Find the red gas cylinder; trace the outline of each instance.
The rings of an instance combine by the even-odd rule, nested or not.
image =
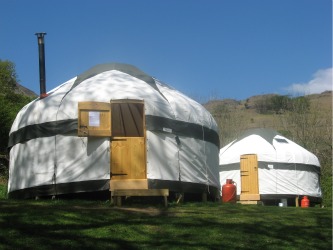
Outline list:
[[[302,200],[301,201],[301,207],[309,207],[310,203],[310,202],[307,196],[304,196]]]
[[[222,186],[222,202],[236,203],[237,197],[236,186],[232,180],[233,179],[227,179],[226,182],[227,183]]]

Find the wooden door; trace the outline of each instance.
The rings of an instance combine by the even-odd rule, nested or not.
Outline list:
[[[111,102],[111,142],[110,167],[111,179],[110,184],[111,190],[118,189],[143,189],[147,188],[146,157],[145,119],[144,110],[144,105],[143,101],[135,100],[116,100]]]
[[[113,180],[128,179],[146,179],[145,162],[145,146],[144,138],[137,138],[129,137],[127,138],[113,138],[111,144],[111,171]]]
[[[251,155],[241,155],[240,162],[241,187],[240,201],[241,200],[260,200],[259,190],[258,173],[258,166],[257,155],[253,154],[254,155],[250,154]]]

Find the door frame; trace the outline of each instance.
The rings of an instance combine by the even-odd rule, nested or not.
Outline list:
[[[111,105],[111,127],[110,150],[110,191],[116,190],[125,189],[148,189],[147,170],[147,159],[146,146],[145,111],[145,106],[143,100],[129,99],[116,99],[110,101]],[[113,161],[113,155],[116,151],[113,151],[113,141],[119,146],[123,140],[125,148],[127,143],[129,141],[141,143],[143,138],[143,148],[142,155],[135,159],[139,158],[139,162],[140,160],[144,169],[140,169],[145,173],[139,178],[130,178],[132,175],[132,173],[129,174],[129,178],[120,175],[117,177],[116,175],[112,176],[113,166],[112,167]],[[138,104],[142,105],[141,109],[142,113],[142,122],[143,136],[134,137],[126,136],[113,136],[112,129],[113,118],[112,109],[112,104]],[[128,151],[135,146],[127,144],[129,147]],[[126,163],[128,159],[119,159]],[[125,171],[128,171],[129,169],[126,170],[126,167],[124,167]],[[140,140],[136,140],[137,137]]]
[[[260,200],[259,187],[259,177],[258,170],[259,172],[258,165],[258,158],[256,154],[245,154],[240,156],[240,169],[241,189],[240,200]]]

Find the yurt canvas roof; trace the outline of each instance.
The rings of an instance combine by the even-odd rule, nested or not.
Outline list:
[[[48,97],[41,99],[37,99],[25,106],[18,114],[11,128],[9,143],[11,161],[10,165],[9,194],[13,196],[31,196],[37,193],[46,194],[53,193],[56,186],[58,193],[104,190],[109,188],[110,176],[110,146],[110,138],[104,137],[78,137],[78,102],[96,102],[109,103],[115,100],[139,100],[144,102],[144,108],[146,156],[146,171],[149,187],[154,188],[164,187],[180,189],[187,185],[189,187],[198,186],[219,188],[218,171],[218,157],[219,141],[216,123],[210,113],[201,105],[173,88],[150,76],[133,66],[126,64],[111,63],[98,65],[48,92]]]
[[[266,195],[307,195],[317,197],[321,197],[321,192],[319,184],[320,163],[315,155],[282,135],[271,129],[253,129],[245,132],[237,139],[220,149],[219,161],[220,181],[222,186],[226,179],[234,179],[239,187],[237,191],[239,195],[241,191],[240,164],[240,159],[242,155],[256,155],[258,163],[259,185],[259,193]]]
[[[258,154],[258,161],[289,163],[295,163],[312,165],[320,167],[320,164],[317,157],[312,153],[275,131],[271,129],[266,129],[258,128],[256,129],[251,129],[244,132],[240,137],[224,147],[220,151],[220,161],[220,165],[231,164],[229,163],[239,162],[239,155],[248,154]]]

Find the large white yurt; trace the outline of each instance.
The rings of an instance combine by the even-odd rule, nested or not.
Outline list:
[[[292,200],[298,197],[307,196],[313,201],[319,202],[322,195],[320,185],[320,164],[317,157],[312,153],[290,140],[271,129],[252,129],[247,131],[238,138],[220,150],[219,176],[221,184],[223,186],[227,179],[231,179],[236,183],[237,189],[237,195],[240,200],[275,200],[288,199]]]
[[[48,97],[38,98],[27,105],[19,112],[11,128],[9,141],[10,157],[8,192],[10,197],[19,198],[122,189],[167,189],[172,192],[207,194],[214,196],[218,195],[220,187],[218,172],[219,137],[217,125],[209,112],[200,104],[158,80],[146,74],[132,65],[112,63],[98,65],[78,76],[73,78],[47,93]]]

